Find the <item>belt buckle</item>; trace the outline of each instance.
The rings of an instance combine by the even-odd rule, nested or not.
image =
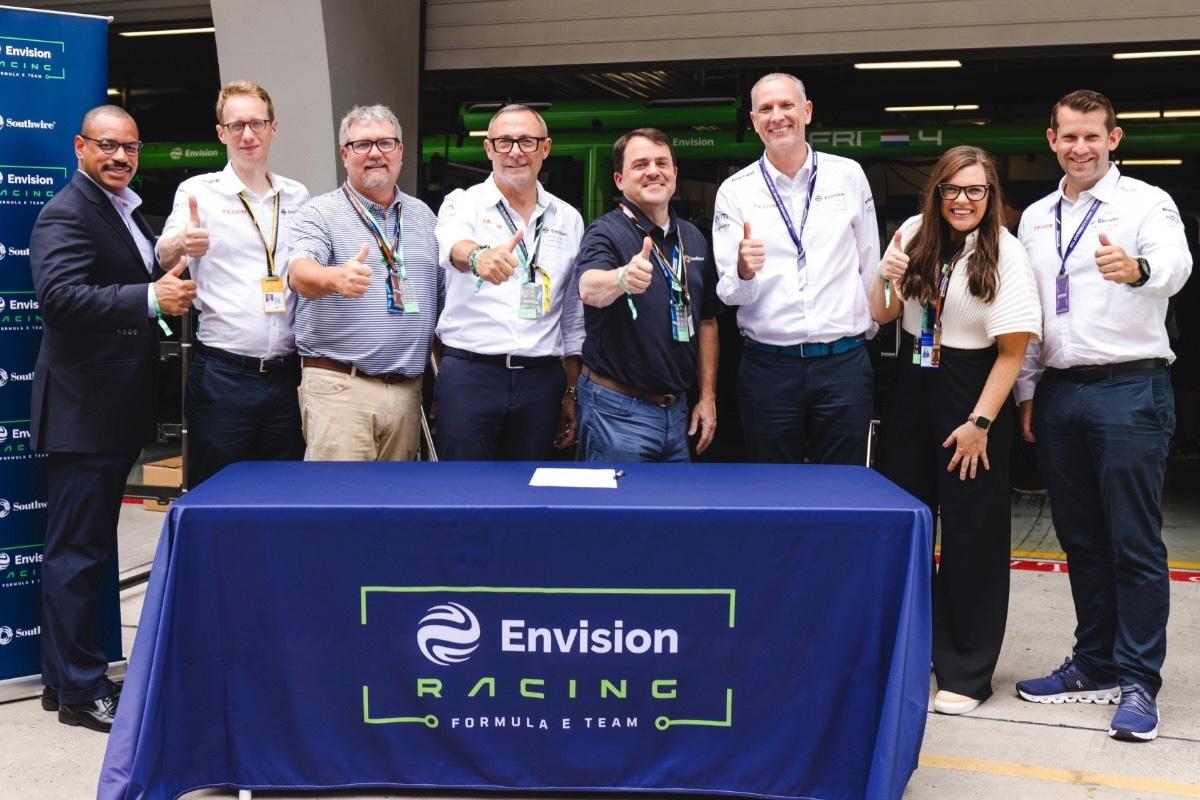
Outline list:
[[[260,374],[265,374],[268,372],[267,367],[267,363],[269,359],[265,358],[259,358],[259,365],[258,370]]]
[[[658,407],[665,409],[671,407],[678,399],[679,395],[675,394],[664,394]]]
[[[520,369],[525,369],[524,365],[514,365],[512,362],[513,355],[510,353],[505,356],[505,367],[511,370]]]

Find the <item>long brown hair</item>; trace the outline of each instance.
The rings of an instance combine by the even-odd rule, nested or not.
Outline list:
[[[961,169],[977,164],[983,167],[989,187],[986,210],[978,227],[974,250],[966,266],[970,293],[988,303],[993,301],[996,293],[1003,205],[997,170],[991,157],[981,149],[969,146],[956,146],[946,151],[938,161],[922,193],[920,226],[906,248],[910,260],[908,269],[900,280],[900,289],[904,296],[916,299],[923,304],[931,302],[937,292],[937,281],[943,259],[948,256],[951,228],[941,214],[941,199],[937,189],[938,184],[946,182]]]

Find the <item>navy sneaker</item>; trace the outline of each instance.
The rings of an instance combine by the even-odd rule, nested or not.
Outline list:
[[[1121,686],[1120,705],[1110,724],[1109,735],[1115,739],[1127,741],[1150,741],[1157,737],[1158,715],[1155,700],[1140,686],[1135,684],[1130,686]]]
[[[1059,704],[1081,702],[1088,703],[1107,704],[1116,702],[1121,695],[1121,690],[1116,682],[1106,683],[1097,683],[1090,678],[1074,663],[1072,658],[1067,658],[1061,666],[1045,677],[1021,681],[1016,684],[1017,693],[1024,699],[1031,702]]]

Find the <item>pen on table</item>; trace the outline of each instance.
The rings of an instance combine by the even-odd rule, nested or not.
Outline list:
[[[615,470],[613,476],[615,480],[622,478],[625,474],[624,470]]]

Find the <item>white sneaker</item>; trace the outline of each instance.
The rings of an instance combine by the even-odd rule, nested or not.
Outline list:
[[[939,690],[934,697],[933,706],[936,712],[948,715],[959,715],[968,713],[976,709],[982,701],[944,690]]]

